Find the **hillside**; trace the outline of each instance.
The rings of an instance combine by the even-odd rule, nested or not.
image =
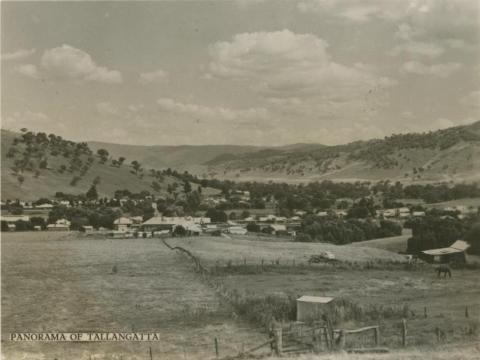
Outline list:
[[[259,180],[268,180],[294,182],[305,182],[326,179],[340,181],[373,180],[388,179],[406,182],[465,181],[480,181],[480,121],[470,125],[455,127],[428,133],[392,135],[381,140],[359,141],[344,145],[330,146],[316,146],[262,150],[252,153],[228,156],[224,154],[206,163],[207,167],[205,174],[226,179]]]
[[[249,146],[223,145],[215,145],[193,146],[188,145],[172,146],[152,146],[130,145],[117,144],[98,142],[88,142],[89,147],[95,152],[99,149],[104,149],[108,151],[111,156],[118,157],[122,156],[126,158],[128,162],[136,160],[148,167],[159,169],[165,168],[169,168],[180,170],[187,170],[194,173],[204,169],[203,164],[209,161],[225,154],[234,155],[242,155],[258,151],[262,149],[261,147]]]
[[[182,172],[186,170],[201,177],[247,181],[307,182],[321,180],[348,181],[366,180],[373,181],[388,179],[404,183],[480,181],[480,121],[470,125],[451,128],[428,133],[393,135],[381,140],[359,141],[344,145],[330,146],[315,144],[296,144],[280,147],[231,146],[226,145],[190,146],[140,146],[99,143],[76,143],[51,134],[25,132],[20,134],[2,130],[1,134],[2,162],[2,198],[33,200],[43,196],[51,196],[56,192],[85,193],[94,181],[101,196],[111,196],[116,189],[127,189],[133,192],[148,191],[164,196],[172,185],[181,188],[179,179],[156,170],[171,168]]]
[[[59,137],[28,133],[18,134],[1,130],[1,162],[2,166],[1,179],[1,191],[2,199],[36,200],[42,197],[52,197],[57,191],[72,194],[85,193],[94,182],[98,183],[97,188],[99,195],[111,197],[116,190],[127,189],[133,192],[147,191],[158,196],[168,196],[167,192],[168,188],[176,187],[176,193],[182,192],[182,185],[176,177],[160,174],[154,174],[142,165],[136,171],[128,161],[120,161],[116,158],[109,156],[102,159],[85,143],[77,143],[65,140]],[[194,189],[197,185],[191,184]]]

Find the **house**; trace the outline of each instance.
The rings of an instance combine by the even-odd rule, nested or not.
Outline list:
[[[148,231],[169,230],[173,231],[175,227],[180,226],[186,228],[195,224],[200,226],[198,226],[199,229],[202,225],[206,225],[211,223],[211,219],[206,217],[169,217],[157,216],[145,221],[142,225],[144,231]]]
[[[93,226],[85,225],[81,227],[80,230],[86,233],[93,232],[94,230]]]
[[[425,216],[425,212],[423,211],[414,211],[412,214],[413,217],[423,217]]]
[[[132,226],[133,222],[132,220],[126,217],[120,217],[114,221],[114,230],[123,232],[127,232],[130,228]]]
[[[297,299],[297,321],[307,321],[313,319],[317,319],[330,310],[329,304],[335,299],[330,297],[309,296],[305,295]]]
[[[406,218],[410,216],[410,209],[407,207],[402,207],[398,209],[398,216],[401,218]]]
[[[276,235],[286,235],[288,234],[286,225],[280,224],[272,224],[268,226],[273,230],[272,233]]]
[[[41,231],[42,229],[42,227],[38,225],[36,225],[35,227],[34,225],[34,230],[37,231]]]
[[[1,221],[4,221],[10,224],[14,223],[18,221],[22,221],[26,222],[30,221],[30,217],[25,215],[1,215],[0,218]]]
[[[466,251],[470,246],[468,243],[462,240],[456,240],[451,246],[444,248],[426,250],[422,251],[420,257],[426,261],[432,263],[439,263],[460,262],[464,263],[467,262],[467,258]]]
[[[58,219],[55,224],[51,224],[47,225],[47,230],[50,231],[69,231],[70,229],[71,222],[69,220],[63,219]]]
[[[53,205],[48,203],[43,203],[45,204],[37,205],[34,207],[37,209],[52,209],[54,206]]]
[[[230,234],[239,235],[243,235],[247,234],[247,229],[243,227],[239,226],[233,226],[229,228],[228,231]]]

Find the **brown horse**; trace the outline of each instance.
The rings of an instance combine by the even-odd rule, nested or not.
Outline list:
[[[435,268],[436,273],[437,272],[439,278],[442,273],[444,274],[444,278],[446,278],[447,274],[448,274],[451,279],[451,270],[448,264],[441,264]]]

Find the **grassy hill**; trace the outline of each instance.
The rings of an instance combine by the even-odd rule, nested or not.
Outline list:
[[[1,148],[2,152],[1,161],[1,194],[3,199],[35,200],[41,197],[51,197],[57,192],[76,194],[85,193],[90,187],[94,181],[98,182],[97,189],[100,196],[112,196],[115,191],[121,189],[127,189],[133,192],[147,191],[158,196],[167,196],[167,187],[172,186],[177,186],[177,192],[182,192],[182,187],[178,179],[172,176],[153,176],[147,168],[143,168],[136,172],[126,160],[122,165],[114,164],[116,159],[109,157],[104,161],[87,145],[67,141],[58,137],[45,140],[42,135],[40,142],[37,135],[25,142],[22,135],[2,130],[1,135]],[[153,188],[153,182],[157,183],[158,187]],[[192,184],[193,190],[197,186]]]
[[[247,181],[307,182],[320,180],[351,181],[365,180],[374,181],[387,179],[409,183],[415,182],[462,181],[480,181],[480,121],[467,126],[462,126],[421,134],[392,135],[382,140],[359,141],[344,145],[330,146],[315,144],[296,144],[279,147],[232,146],[226,145],[191,146],[140,146],[99,143],[76,143],[51,134],[25,132],[18,134],[3,130],[1,134],[2,160],[2,198],[37,199],[43,196],[50,196],[58,191],[77,194],[86,192],[93,182],[99,182],[97,188],[101,196],[111,196],[115,190],[122,189],[138,192],[145,190],[164,196],[168,186],[179,186],[179,178],[159,174],[150,170],[171,168],[180,171],[186,170],[201,177]],[[132,166],[132,161],[138,161],[138,169]],[[107,150],[102,154],[97,154],[100,149]]]
[[[385,179],[398,180],[403,182],[476,181],[480,180],[480,121],[470,125],[455,127],[428,133],[392,135],[381,140],[359,141],[344,145],[330,146],[312,146],[265,150],[228,157],[223,155],[206,163],[208,169],[205,173],[216,177],[230,179],[256,180],[261,181],[265,179],[292,182],[304,182],[327,179],[340,181],[375,180]]]

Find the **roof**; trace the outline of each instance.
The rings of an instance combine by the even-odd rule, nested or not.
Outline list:
[[[312,296],[305,295],[297,299],[298,302],[319,303],[324,304],[331,302],[334,298],[330,297],[326,297]]]
[[[125,217],[121,217],[117,219],[114,222],[115,225],[130,225],[134,222],[130,219]]]
[[[15,222],[20,220],[25,221],[30,221],[30,217],[25,215],[1,215],[0,218],[1,221],[11,222]]]
[[[458,250],[463,251],[467,250],[470,246],[466,241],[460,240],[456,240],[455,243],[450,246],[452,248]]]
[[[424,254],[431,255],[435,256],[440,255],[450,254],[463,252],[469,248],[470,246],[469,244],[462,240],[457,240],[456,242],[449,247],[436,249],[433,249],[422,251]]]

